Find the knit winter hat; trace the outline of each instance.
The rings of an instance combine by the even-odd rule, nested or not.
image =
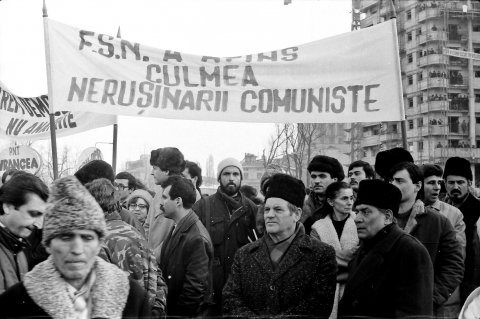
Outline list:
[[[91,230],[96,232],[101,240],[106,234],[106,225],[103,211],[93,197],[81,183],[73,175],[56,180],[53,184],[44,217],[43,234],[42,242],[47,247],[52,239],[61,234],[75,230]]]
[[[359,188],[355,205],[356,206],[363,204],[374,206],[374,207],[384,209],[389,209],[393,212],[393,216],[397,218],[400,202],[402,195],[400,191],[397,187],[392,184],[379,180],[362,180],[359,184]]]
[[[164,147],[166,148],[161,148],[151,151],[150,164],[153,166],[157,166],[163,171],[167,171],[175,173],[182,173],[185,169],[186,162],[185,162],[183,154],[177,148],[173,147]]]
[[[385,180],[387,180],[390,178],[389,173],[391,168],[397,164],[403,162],[409,162],[414,163],[412,155],[407,150],[397,147],[392,149],[379,152],[376,156],[375,163],[374,167],[377,174]]]
[[[269,197],[274,197],[283,199],[299,208],[303,207],[304,200],[306,195],[305,187],[304,183],[300,180],[289,175],[281,173],[279,173],[272,176],[268,181],[266,186],[267,188],[267,192],[265,196],[265,202]]]
[[[146,201],[149,207],[151,206],[153,199],[153,197],[147,191],[140,189],[138,189],[133,192],[127,197],[127,205],[129,205],[137,198],[141,198]]]
[[[223,160],[218,164],[217,175],[217,181],[220,180],[220,177],[223,170],[227,167],[232,166],[237,167],[240,171],[241,177],[243,180],[244,172],[243,174],[243,169],[241,163],[237,160],[233,158],[227,158]]]
[[[87,183],[99,178],[105,178],[109,180],[113,183],[115,178],[115,175],[112,166],[106,162],[102,160],[94,160],[89,162],[80,168],[74,175],[83,186]]]
[[[332,178],[337,178],[338,181],[342,181],[345,177],[344,171],[343,167],[337,159],[329,156],[321,155],[317,155],[312,159],[307,168],[308,172],[316,171],[329,173]]]
[[[443,177],[445,178],[450,175],[453,175],[465,177],[467,180],[472,181],[473,177],[471,168],[471,164],[467,159],[459,157],[450,157],[446,162]]]

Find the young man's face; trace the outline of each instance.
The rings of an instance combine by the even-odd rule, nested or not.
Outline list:
[[[468,194],[468,188],[470,184],[470,183],[466,178],[462,176],[452,175],[448,175],[445,180],[445,185],[448,195],[453,201],[457,202],[461,202]]]
[[[241,173],[238,167],[232,166],[228,166],[222,170],[220,177],[220,184],[222,189],[224,193],[230,196],[237,194],[240,188],[241,184]]]
[[[177,199],[172,199],[170,196],[171,185],[170,185],[164,189],[162,195],[162,202],[160,205],[160,210],[165,214],[163,215],[167,218],[172,219],[175,214],[177,209],[176,200]]]
[[[363,167],[359,166],[361,167],[355,167],[351,169],[348,173],[348,177],[350,180],[350,184],[353,190],[358,191],[360,181],[366,179],[367,179],[367,177]]]
[[[162,171],[159,166],[152,165],[152,171],[151,175],[153,176],[154,181],[156,185],[160,185],[165,181],[168,179],[168,171]]]
[[[43,217],[46,207],[46,202],[41,199],[37,194],[31,193],[26,193],[26,203],[18,207],[10,204],[3,204],[3,208],[5,213],[4,216],[3,221],[8,230],[18,237],[27,238],[35,228],[42,228],[43,224]]]
[[[395,186],[401,191],[402,195],[401,202],[406,202],[416,198],[417,194],[421,187],[421,182],[415,184],[412,180],[409,173],[406,169],[403,169],[398,171],[393,174],[392,182],[391,183]]]
[[[332,178],[330,174],[331,173],[316,171],[312,171],[310,172],[311,184],[312,190],[317,194],[324,194],[326,190],[327,187],[332,183],[337,181],[337,178]]]
[[[424,200],[427,205],[429,205],[435,203],[439,198],[442,182],[443,184],[443,180],[441,177],[437,176],[430,176],[424,179]]]
[[[120,197],[120,200],[123,202],[129,195],[132,191],[129,189],[128,184],[128,179],[115,179],[114,184]]]

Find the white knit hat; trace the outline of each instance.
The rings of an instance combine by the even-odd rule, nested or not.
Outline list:
[[[220,180],[220,177],[223,170],[227,167],[232,166],[237,167],[240,171],[241,177],[243,180],[243,174],[244,176],[243,169],[241,163],[237,160],[233,158],[227,158],[219,162],[217,172],[217,180]]]
[[[69,176],[55,181],[51,191],[44,219],[43,234],[43,244],[47,247],[52,239],[61,234],[75,230],[91,230],[96,232],[101,240],[106,234],[106,224],[103,211],[92,195],[88,191],[79,181],[75,176]]]

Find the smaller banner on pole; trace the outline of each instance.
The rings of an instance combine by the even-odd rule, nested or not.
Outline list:
[[[15,169],[35,174],[39,171],[42,165],[42,159],[40,154],[34,149],[28,146],[20,145],[14,145],[16,146],[11,146],[1,151],[0,152],[0,176],[6,171],[10,169]]]
[[[296,123],[331,123],[397,121],[404,119],[402,88],[395,19],[364,29],[305,44],[262,53],[229,57],[201,56],[152,48],[141,44],[88,30],[80,29],[48,19],[48,46],[50,50],[51,94],[54,110],[62,109],[134,116],[217,121]]]
[[[76,171],[77,171],[86,164],[94,160],[103,160],[103,155],[100,149],[99,149],[95,147],[89,147],[82,151],[82,152],[78,158],[77,160]]]
[[[38,97],[26,98],[17,96],[8,91],[5,86],[0,81],[0,137],[6,137],[13,140],[41,140],[50,138],[49,111],[48,96],[44,95]],[[116,120],[116,115],[101,115],[93,113],[83,112],[61,111],[55,111],[55,120],[57,136],[65,136],[78,133],[92,129],[115,124]]]

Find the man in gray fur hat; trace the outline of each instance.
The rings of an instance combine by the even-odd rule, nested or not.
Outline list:
[[[0,308],[2,318],[25,317],[58,318],[100,318],[151,317],[151,309],[146,292],[135,282],[128,279],[128,275],[116,266],[106,262],[97,256],[106,233],[106,226],[103,212],[95,200],[74,176],[58,179],[54,184],[49,198],[44,220],[43,242],[51,256],[25,275],[23,281],[13,286],[0,296]]]

